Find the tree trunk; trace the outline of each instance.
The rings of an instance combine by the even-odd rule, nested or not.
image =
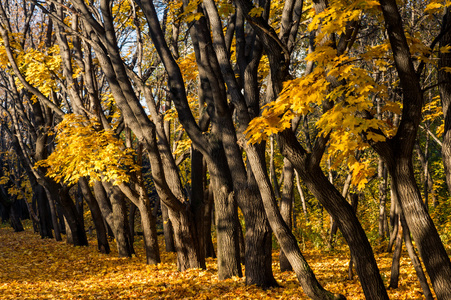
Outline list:
[[[55,204],[55,200],[52,198],[52,194],[48,193],[47,194],[49,202],[49,205],[52,223],[54,231],[55,239],[56,241],[60,241],[62,240],[61,236],[60,227],[58,222],[56,208]]]
[[[351,206],[343,197],[337,189],[332,185],[324,174],[319,165],[320,159],[322,155],[321,151],[310,154],[306,153],[298,142],[294,133],[290,130],[286,130],[279,134],[279,144],[282,149],[282,154],[289,159],[308,188],[321,204],[337,222],[338,226],[350,248],[351,254],[355,259],[357,273],[363,288],[365,295],[368,299],[388,299],[388,297],[375,260],[373,252],[365,233]],[[326,141],[320,139],[316,142],[320,145]]]
[[[294,169],[291,163],[288,159],[284,158],[283,181],[282,196],[280,202],[280,212],[283,219],[289,228],[292,229],[292,218],[293,190]],[[292,271],[292,268],[282,249],[281,249],[279,254],[279,258],[280,268],[281,272],[288,271]]]
[[[41,238],[53,238],[51,219],[50,209],[49,204],[46,193],[43,187],[37,184],[35,189],[33,195],[37,200],[37,205],[39,220],[39,229]]]
[[[351,195],[350,193],[351,202],[351,206],[355,214],[357,214],[357,210],[358,206],[359,195],[357,194],[352,193]],[[351,255],[348,270],[348,274],[349,280],[352,280],[353,274],[352,270],[353,266],[355,260],[351,252]]]
[[[399,224],[397,214],[397,210],[396,212],[397,206],[396,201],[393,201],[393,199],[397,199],[397,195],[395,194],[393,184],[391,184],[390,187],[390,191],[392,202],[391,200],[390,216],[390,220],[391,228],[392,228],[387,249],[387,252],[391,252],[392,250],[397,237],[399,228]]]
[[[439,89],[444,117],[444,128],[442,148],[442,155],[448,189],[451,193],[451,74],[444,69],[451,66],[451,53],[440,52],[439,56],[438,75]],[[445,33],[440,41],[440,47],[443,47],[451,45],[451,33],[449,29],[451,25],[451,10],[447,7],[443,17],[442,30]]]
[[[107,254],[110,253],[110,248],[109,243],[107,237],[107,231],[101,211],[97,202],[93,194],[92,193],[86,178],[82,178],[79,180],[79,184],[82,193],[89,207],[94,224],[96,232],[97,240],[97,245],[99,252]]]
[[[69,195],[68,190],[64,188],[60,188],[59,193],[56,198],[61,206],[63,210],[64,216],[67,221],[66,231],[70,229],[72,234],[73,242],[74,246],[87,246],[88,242],[84,226],[82,219],[78,213],[76,209],[75,204]],[[56,190],[56,185],[52,181],[51,185],[51,189]]]
[[[14,230],[15,232],[19,232],[24,231],[24,229],[19,215],[16,211],[14,203],[12,203],[10,207],[10,220],[11,226]]]
[[[298,246],[296,239],[284,221],[277,206],[276,199],[271,187],[270,179],[260,163],[260,160],[254,145],[246,145],[245,149],[254,175],[259,188],[268,220],[275,235],[280,245],[291,265],[306,295],[312,299],[346,299],[341,295],[335,295],[325,290],[317,280],[313,272],[304,258]]]
[[[398,288],[399,275],[400,265],[400,260],[402,249],[402,245],[403,237],[402,233],[403,229],[400,225],[400,215],[398,214],[397,216],[399,225],[398,226],[398,232],[395,245],[395,249],[393,255],[391,270],[391,275],[390,279],[389,288],[393,288],[394,289]]]
[[[402,118],[395,137],[384,143],[375,143],[373,146],[386,163],[394,184],[394,190],[397,195],[408,225],[430,278],[438,299],[451,299],[451,263],[431,218],[422,200],[421,195],[415,180],[412,159],[412,155],[422,111],[423,101],[423,91],[416,72],[404,32],[402,21],[396,2],[392,0],[380,0],[381,7],[384,18],[403,95]]]
[[[169,216],[172,221],[172,223],[174,230],[174,238],[177,255],[177,267],[179,271],[184,271],[190,268],[204,268],[206,267],[201,265],[198,253],[198,249],[194,246],[197,245],[194,224],[190,211],[181,211],[177,212],[169,210]]]
[[[381,242],[385,239],[388,232],[388,227],[386,211],[387,187],[387,171],[382,160],[379,158],[378,169],[378,177],[380,181],[379,186],[379,201],[378,234]]]
[[[245,234],[245,273],[247,285],[256,285],[262,288],[270,288],[268,287],[279,286],[273,276],[272,267],[272,233],[264,211],[263,203],[258,195],[259,191],[255,183],[254,188],[249,188],[238,195],[241,199],[240,204],[245,220],[246,229]],[[246,201],[247,205],[242,202]]]
[[[161,203],[162,218],[164,235],[165,244],[165,248],[166,252],[175,252],[174,235],[173,227],[170,218],[169,220],[168,210],[167,206],[162,202]]]
[[[394,170],[391,171],[392,175],[394,189],[398,196],[406,219],[407,225],[410,230],[418,248],[432,283],[438,299],[446,299],[451,298],[451,263],[431,218],[427,211],[421,198],[421,194],[415,181],[413,167],[410,160],[396,159]]]
[[[72,231],[66,218],[64,217],[63,217],[66,228],[66,240],[67,244],[74,244],[74,241]]]
[[[299,176],[296,170],[293,171],[295,171],[296,179],[296,184],[298,192],[300,196],[304,217],[307,222],[309,222],[309,220],[307,208],[306,202],[307,202],[305,198],[304,193],[300,184]]]
[[[209,257],[216,258],[216,254],[213,243],[212,238],[211,231],[213,216],[213,201],[214,203],[212,188],[210,187],[205,191],[205,195],[204,199],[206,199],[206,203],[204,211],[204,234],[206,246],[206,257]]]
[[[235,276],[242,277],[242,272],[240,262],[239,237],[237,222],[238,224],[237,206],[234,193],[221,183],[219,178],[213,178],[214,193],[216,229],[217,235],[217,249],[218,271],[218,277],[220,281]]]
[[[133,245],[130,238],[130,231],[128,225],[128,220],[124,194],[120,191],[118,187],[114,186],[108,182],[102,182],[103,185],[106,191],[107,190],[109,194],[109,198],[111,202],[113,217],[116,232],[115,237],[119,245],[120,244],[124,246],[119,249],[119,257],[131,257],[134,252]]]
[[[144,179],[141,172],[135,172],[132,184],[135,187],[132,189],[129,184],[119,183],[117,192],[126,196],[132,202],[131,205],[135,206],[139,209],[143,231],[144,240],[144,244],[146,255],[147,264],[156,264],[160,262],[160,255],[157,237],[156,222],[152,208],[150,198],[144,185]],[[138,164],[142,166],[142,151],[138,151]],[[131,231],[128,227],[129,238]],[[128,225],[130,223],[124,222]],[[131,239],[130,240],[130,244],[132,244]]]
[[[432,300],[434,299],[431,292],[427,279],[424,273],[422,268],[421,263],[416,253],[410,237],[410,232],[408,228],[407,224],[403,215],[401,215],[401,224],[403,231],[404,239],[407,251],[411,260],[415,270],[421,287],[423,291],[424,296],[426,300]]]
[[[271,135],[270,140],[270,158],[269,167],[270,177],[272,182],[275,195],[277,199],[281,198],[280,192],[280,188],[278,182],[276,174],[274,159],[274,154],[275,156],[274,149],[274,137],[275,136]]]
[[[127,240],[124,225],[121,221],[125,219],[120,216],[121,212],[116,212],[116,216],[113,212],[112,206],[108,198],[108,196],[101,182],[97,181],[94,184],[94,194],[102,214],[106,221],[109,226],[112,230],[115,238],[119,256],[122,257],[131,257],[131,253]],[[116,200],[116,208],[120,208]]]
[[[130,238],[132,242],[133,243],[134,243],[135,231],[135,219],[137,207],[134,203],[130,203],[129,209],[129,213],[128,220],[130,231]],[[156,216],[153,217],[156,218]],[[158,208],[157,206],[156,209]]]
[[[199,253],[199,258],[201,266],[205,265],[206,249],[206,239],[205,235],[204,224],[207,220],[203,219],[205,206],[204,195],[206,171],[204,167],[204,160],[202,154],[192,146],[191,151],[191,210],[195,218],[195,224],[197,235],[197,246]]]
[[[156,264],[161,262],[158,244],[156,227],[156,223],[151,210],[150,206],[150,202],[146,194],[141,196],[148,199],[142,199],[141,205],[138,208],[140,212],[144,238],[144,242],[146,257],[147,264]]]

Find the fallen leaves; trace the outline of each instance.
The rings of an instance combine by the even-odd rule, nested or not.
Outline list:
[[[42,239],[29,231],[15,233],[10,229],[0,228],[0,299],[194,299],[198,300],[213,299],[307,299],[292,272],[280,272],[277,261],[278,253],[274,252],[273,259],[274,275],[281,287],[265,290],[252,286],[245,286],[245,279],[236,277],[223,281],[218,280],[216,263],[215,259],[207,259],[207,270],[193,269],[183,272],[178,272],[175,265],[176,258],[174,253],[162,252],[162,263],[151,266],[145,264],[145,257],[141,239],[135,246],[138,255],[132,258],[117,258],[114,253],[107,255],[98,253],[93,240],[90,247],[76,247],[48,239]],[[312,249],[304,252],[307,259],[319,280],[328,290],[345,294],[348,299],[365,299],[356,275],[351,281],[347,279],[349,256],[346,250],[330,253]],[[409,259],[405,254],[401,261],[400,288],[388,291],[391,299],[422,299],[421,291]],[[388,281],[390,274],[391,254],[384,253],[376,255],[384,281]]]

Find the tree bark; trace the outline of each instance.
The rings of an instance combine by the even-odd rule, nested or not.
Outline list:
[[[387,218],[386,211],[387,187],[387,171],[381,158],[378,163],[378,176],[380,181],[379,186],[379,205],[378,228],[378,234],[381,242],[385,239],[387,234],[389,234]]]
[[[273,231],[280,245],[291,265],[306,295],[312,299],[345,299],[344,295],[335,295],[325,290],[317,280],[313,272],[304,258],[298,246],[296,239],[284,221],[277,206],[276,199],[271,187],[271,183],[266,171],[264,170],[259,161],[259,157],[256,150],[253,145],[246,145],[245,149],[247,154],[257,183],[259,187],[267,217]]]
[[[391,270],[391,275],[390,279],[389,288],[393,288],[394,289],[398,288],[399,276],[400,264],[400,260],[402,249],[403,234],[402,233],[403,229],[400,225],[400,214],[397,214],[398,224],[398,233],[396,238],[395,249],[393,253],[393,256]]]
[[[161,202],[162,219],[163,225],[164,236],[165,244],[165,248],[166,252],[175,252],[174,237],[174,233],[171,220],[169,219],[168,210],[167,206],[163,203]]]
[[[93,194],[92,193],[86,178],[82,178],[79,180],[79,184],[84,197],[89,207],[94,224],[96,232],[97,240],[97,245],[99,252],[107,254],[110,253],[110,249],[109,244],[107,237],[107,232],[102,214],[98,204]]]
[[[294,169],[291,163],[288,159],[284,158],[283,181],[282,196],[280,202],[280,211],[283,219],[289,228],[292,229],[292,222],[293,194],[293,189]],[[292,268],[282,249],[280,250],[279,257],[280,269],[282,272],[287,271],[291,271]]]
[[[438,75],[439,89],[444,117],[444,128],[442,148],[442,155],[448,189],[451,193],[451,74],[442,68],[451,66],[451,54],[440,52],[439,56]],[[440,47],[443,47],[451,45],[451,33],[449,29],[451,26],[451,9],[446,8],[442,24],[442,31],[445,33],[440,42]]]
[[[415,180],[412,159],[412,155],[418,128],[420,122],[423,102],[423,93],[416,73],[413,64],[396,1],[392,0],[380,0],[381,5],[397,71],[400,81],[404,100],[401,121],[395,136],[386,142],[373,144],[373,146],[386,163],[394,184],[394,190],[397,195],[408,226],[422,258],[438,299],[451,299],[451,263],[431,218],[421,199],[421,195]]]
[[[131,252],[125,236],[125,232],[124,225],[120,221],[124,218],[120,216],[121,212],[116,212],[117,220],[113,212],[113,209],[107,194],[101,182],[97,181],[94,184],[94,194],[98,204],[103,216],[108,224],[112,230],[116,241],[116,245],[118,250],[118,255],[121,257],[131,257]]]
[[[422,268],[421,263],[416,253],[410,237],[410,232],[408,228],[407,224],[403,215],[401,215],[401,225],[403,229],[403,232],[405,244],[408,254],[411,260],[417,275],[421,287],[423,291],[423,294],[426,300],[432,300],[434,299],[431,292],[427,279],[424,273]]]
[[[375,298],[380,299],[387,299],[388,297],[377,266],[372,249],[369,243],[365,233],[351,206],[335,188],[324,174],[319,166],[319,159],[322,155],[321,151],[310,154],[306,153],[291,130],[286,130],[278,135],[282,154],[289,159],[308,188],[321,204],[337,222],[338,226],[350,248],[351,254],[355,259],[357,273],[361,282],[366,297],[371,299]],[[325,141],[320,138],[317,141],[317,149],[321,149],[321,145],[325,145]]]

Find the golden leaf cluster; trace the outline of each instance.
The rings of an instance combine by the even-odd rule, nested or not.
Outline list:
[[[36,162],[36,167],[42,167],[47,168],[47,176],[54,178],[58,182],[63,182],[67,184],[74,184],[82,177],[88,177],[91,183],[98,180],[110,181],[114,184],[122,182],[128,182],[129,178],[129,172],[137,171],[140,167],[134,163],[133,156],[134,152],[130,149],[125,149],[122,141],[110,130],[102,130],[98,129],[99,125],[95,120],[87,120],[81,116],[73,114],[67,114],[61,123],[56,127],[56,141],[57,145],[55,150],[47,159]]]

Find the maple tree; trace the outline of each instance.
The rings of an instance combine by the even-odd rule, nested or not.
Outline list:
[[[403,7],[394,1],[249,1],[196,1],[104,0],[87,2],[82,0],[10,1],[12,5],[0,4],[1,151],[5,152],[0,190],[15,203],[22,197],[41,237],[65,238],[75,245],[87,245],[85,225],[96,232],[98,251],[132,258],[135,252],[135,211],[138,210],[147,263],[157,265],[167,257],[157,242],[157,230],[163,230],[166,249],[177,252],[177,269],[185,274],[205,274],[213,269],[221,281],[240,282],[243,270],[246,284],[270,289],[282,280],[273,267],[273,243],[280,245],[280,269],[293,271],[306,296],[313,299],[341,299],[352,294],[342,285],[330,285],[311,263],[299,241],[306,240],[338,250],[345,243],[349,248],[349,278],[355,265],[364,297],[386,299],[393,292],[386,290],[377,249],[394,249],[389,287],[398,287],[403,239],[425,298],[446,299],[449,295],[449,259],[439,235],[448,236],[449,226],[447,193],[443,179],[449,175],[447,134],[448,14],[447,4],[439,1],[407,1]],[[108,235],[112,235],[118,250],[110,249]],[[429,288],[420,260],[429,276],[433,292]],[[13,211],[10,223],[20,228]],[[217,254],[216,268],[208,258]],[[1,201],[0,210],[8,206],[9,202]]]

